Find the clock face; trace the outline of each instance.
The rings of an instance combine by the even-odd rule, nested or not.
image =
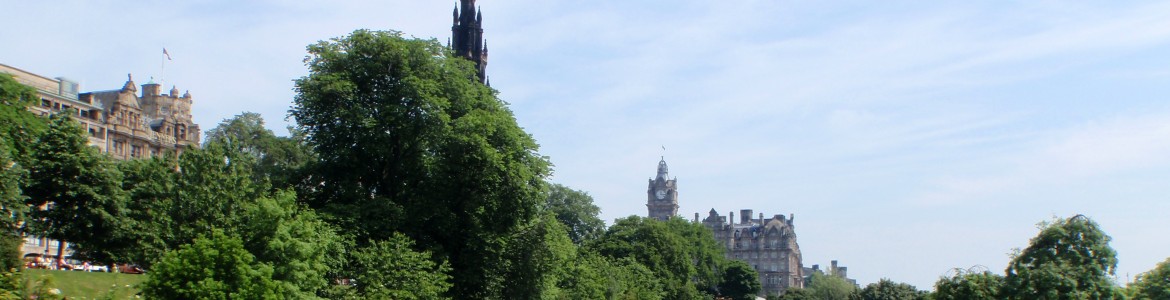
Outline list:
[[[655,194],[656,198],[660,200],[665,198],[667,193],[666,192],[665,190],[660,189],[658,190],[657,190]]]

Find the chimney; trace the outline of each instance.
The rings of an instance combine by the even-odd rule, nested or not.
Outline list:
[[[729,222],[732,224],[734,224],[735,220],[734,216],[735,216],[734,212],[729,212]]]
[[[763,213],[759,213],[759,223],[761,226],[765,224],[764,221],[764,215]]]
[[[699,222],[699,213],[696,212],[694,215],[694,222],[697,223]]]
[[[749,209],[741,209],[741,224],[746,224],[750,223],[751,217],[753,210]]]

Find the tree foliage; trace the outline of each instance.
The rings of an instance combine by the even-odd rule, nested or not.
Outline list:
[[[141,286],[142,293],[149,298],[160,299],[283,299],[289,298],[282,286],[272,279],[273,270],[270,265],[256,262],[252,254],[247,251],[239,239],[225,235],[221,230],[216,230],[207,237],[196,239],[193,243],[167,253],[153,268]]]
[[[894,281],[884,278],[875,283],[871,283],[857,293],[857,299],[862,300],[912,300],[925,299],[926,292],[920,291],[914,286],[904,283],[892,282]]]
[[[857,287],[853,284],[840,277],[831,275],[825,275],[815,271],[811,276],[808,284],[805,288],[813,299],[822,300],[846,300],[856,296],[857,291]]]
[[[260,114],[251,112],[245,112],[231,118],[223,120],[218,126],[208,131],[204,141],[204,145],[219,144],[243,153],[251,157],[254,164],[252,174],[256,181],[269,181],[274,189],[283,189],[291,187],[302,179],[304,169],[312,162],[313,156],[311,149],[305,144],[304,135],[297,131],[290,128],[291,137],[279,137],[264,126],[264,121]]]
[[[412,250],[413,242],[405,235],[395,234],[386,240],[374,241],[369,245],[357,251],[351,264],[346,270],[348,277],[354,280],[355,293],[351,297],[358,299],[434,299],[447,298],[443,296],[451,286],[449,273],[451,268],[445,263],[435,263],[430,252],[417,252]]]
[[[778,296],[769,296],[768,299],[771,300],[811,300],[815,299],[812,293],[809,289],[803,288],[790,288],[785,290],[783,294]]]
[[[451,264],[454,284],[451,294],[469,298],[485,298],[499,288],[508,238],[516,229],[534,219],[541,200],[544,177],[549,173],[547,160],[537,154],[537,143],[519,127],[504,103],[495,97],[494,91],[474,80],[470,62],[448,57],[447,50],[434,40],[406,39],[401,33],[359,30],[347,36],[309,45],[307,63],[311,74],[296,81],[297,94],[291,114],[319,158],[302,189],[310,204],[330,216],[330,220],[349,231],[361,243],[388,239],[394,231],[403,233]]]
[[[124,195],[119,185],[121,175],[106,155],[89,146],[83,130],[70,116],[71,111],[53,115],[48,130],[37,140],[32,157],[33,162],[29,169],[29,179],[24,189],[28,205],[35,208],[30,213],[28,225],[30,232],[54,239],[68,241],[86,248],[101,248],[106,246],[121,229],[122,224],[119,220],[124,214]],[[93,257],[100,261],[109,261],[104,257]]]
[[[1004,280],[1003,276],[986,271],[979,273],[967,273],[959,268],[953,276],[940,278],[935,284],[935,290],[934,299],[939,300],[991,300],[1002,299],[1000,293]]]
[[[328,286],[331,273],[343,265],[341,257],[344,253],[344,242],[333,227],[318,218],[315,212],[297,204],[295,194],[290,191],[278,191],[273,196],[261,198],[245,206],[240,231],[245,248],[259,261],[273,266],[273,279],[296,298],[310,299]]]
[[[32,148],[41,134],[49,127],[45,119],[27,110],[28,105],[35,105],[39,98],[33,88],[19,83],[8,74],[0,74],[0,148],[11,152],[11,156],[18,164],[29,165],[31,161]]]
[[[1138,275],[1135,281],[1128,286],[1132,298],[1137,300],[1156,299],[1170,299],[1170,258],[1158,264],[1154,269]]]
[[[1110,277],[1114,274],[1117,262],[1116,253],[1109,245],[1110,237],[1103,232],[1096,223],[1086,217],[1079,215],[1068,219],[1058,219],[1050,223],[1043,223],[1039,226],[1041,230],[1039,234],[1031,240],[1029,246],[1021,252],[1015,255],[1007,267],[1003,295],[1006,299],[1113,299],[1117,291]]]
[[[677,218],[663,221],[633,216],[616,221],[601,238],[590,244],[590,248],[602,255],[615,259],[630,258],[651,269],[661,279],[668,298],[675,299],[691,299],[700,298],[703,293],[713,293],[726,260],[723,254],[723,248],[717,245],[710,231],[701,225],[687,222]]]
[[[757,272],[745,262],[737,260],[730,260],[727,264],[723,273],[723,277],[719,287],[720,294],[736,300],[754,299],[756,295],[762,287]]]
[[[572,189],[560,184],[552,184],[549,189],[547,200],[547,209],[555,215],[557,220],[564,224],[569,236],[575,244],[581,245],[586,241],[595,239],[605,232],[605,223],[598,216],[600,209],[593,202],[593,198],[586,192]]]

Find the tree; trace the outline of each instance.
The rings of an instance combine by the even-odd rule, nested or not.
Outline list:
[[[1095,222],[1081,214],[1067,219],[1058,219],[1050,223],[1041,223],[1039,234],[1031,240],[1028,247],[1014,256],[1007,266],[1003,294],[1006,299],[1113,299],[1117,291],[1109,276],[1114,274],[1117,262],[1116,253],[1109,245],[1110,237],[1103,232]]]
[[[748,299],[754,299],[756,295],[762,287],[759,281],[758,274],[753,268],[743,261],[735,260],[730,260],[723,273],[722,281],[719,285],[719,290],[721,294],[737,300]]]
[[[26,203],[34,208],[30,214],[29,225],[31,232],[54,239],[71,242],[82,248],[101,248],[110,242],[114,234],[122,232],[120,219],[124,213],[124,195],[119,185],[121,175],[107,157],[88,145],[84,132],[70,116],[72,112],[53,114],[48,130],[39,138],[32,155],[33,163],[30,167],[29,179],[24,191],[28,198]],[[109,261],[107,257],[91,257],[99,261]],[[57,255],[61,256],[65,247],[59,247]]]
[[[210,236],[198,238],[191,244],[182,246],[179,250],[170,251],[155,265],[141,286],[141,291],[147,298],[162,299],[285,299],[290,298],[278,283],[272,279],[273,271],[272,267],[266,264],[256,262],[252,254],[245,250],[242,241],[237,238],[227,236],[221,230],[215,230]]]
[[[547,159],[538,154],[536,141],[521,129],[503,101],[496,98],[494,91],[475,80],[470,61],[448,57],[448,51],[435,40],[404,39],[401,33],[359,30],[347,36],[309,45],[307,63],[311,73],[295,82],[297,93],[291,113],[307,141],[319,158],[304,185],[299,190],[311,204],[338,226],[346,229],[359,244],[388,239],[395,232],[400,232],[417,241],[419,247],[432,251],[438,259],[450,261],[454,285],[448,294],[468,298],[485,298],[502,288],[507,263],[503,256],[510,235],[535,218],[543,197],[543,182],[549,172]]]
[[[812,273],[810,281],[806,288],[812,299],[823,300],[843,300],[850,299],[856,295],[857,291],[857,287],[853,284],[840,277],[818,273]]]
[[[125,221],[124,230],[117,245],[126,246],[108,248],[104,250],[117,250],[114,256],[121,257],[123,261],[137,263],[147,268],[166,251],[175,249],[217,229],[236,237],[246,237],[255,230],[244,228],[246,214],[261,198],[268,197],[269,190],[265,182],[256,182],[252,176],[253,163],[249,155],[218,143],[212,143],[201,149],[188,149],[176,159],[171,157],[157,158],[121,162],[118,167],[126,173],[121,187],[129,193],[127,207],[132,208]]]
[[[21,267],[20,249],[23,239],[18,232],[20,224],[24,223],[28,208],[25,202],[27,198],[22,190],[21,183],[27,180],[28,172],[27,168],[32,162],[31,152],[36,140],[47,127],[47,120],[28,111],[27,107],[36,102],[38,98],[34,89],[16,82],[9,74],[0,74],[0,217],[0,270],[7,270]]]
[[[967,273],[961,269],[957,269],[954,276],[940,278],[935,285],[935,300],[992,300],[1001,299],[1000,292],[1004,280],[1003,276],[986,271],[979,273]]]
[[[918,290],[914,286],[904,283],[898,283],[884,278],[875,283],[871,283],[859,291],[857,298],[861,300],[911,300],[924,299],[926,293]]]
[[[783,295],[773,297],[772,295],[767,298],[770,300],[811,300],[815,299],[810,290],[803,288],[790,288],[785,290]]]
[[[509,241],[505,256],[508,263],[503,275],[507,279],[498,298],[505,299],[549,299],[562,297],[563,292],[558,284],[562,278],[576,275],[568,273],[571,261],[576,255],[576,249],[562,225],[550,213],[515,232]]]
[[[20,224],[24,221],[24,217],[27,212],[27,207],[24,202],[25,198],[20,188],[20,184],[26,172],[21,166],[9,158],[9,152],[0,143],[0,272],[14,268],[18,269],[22,267],[20,249],[23,239],[18,232]]]
[[[411,250],[413,243],[408,237],[397,233],[386,240],[374,241],[368,246],[357,251],[348,272],[354,281],[357,295],[362,299],[432,299],[447,298],[443,296],[451,286],[449,273],[450,269],[446,263],[435,263],[430,252],[418,252]]]
[[[297,294],[297,298],[310,299],[329,285],[329,273],[342,265],[340,258],[344,252],[344,243],[333,227],[323,221],[311,210],[297,205],[295,193],[288,191],[278,191],[274,196],[261,198],[253,203],[246,205],[240,231],[246,249],[255,256],[257,261],[273,266],[273,279],[284,286],[283,290]]]
[[[691,299],[700,298],[702,293],[713,292],[721,274],[719,271],[726,262],[721,247],[717,245],[710,231],[701,225],[688,222],[677,218],[665,221],[631,216],[616,221],[602,237],[588,245],[591,250],[613,259],[630,258],[654,271],[663,283],[668,299]]]
[[[580,245],[585,241],[594,239],[605,232],[605,223],[598,216],[600,209],[593,202],[593,198],[586,192],[572,189],[560,184],[551,184],[547,199],[547,209],[555,215],[557,220],[564,224],[570,237],[575,244]]]
[[[1158,264],[1153,270],[1138,275],[1133,283],[1128,286],[1133,299],[1143,300],[1148,299],[1170,299],[1170,258]]]
[[[254,163],[252,174],[257,181],[265,180],[270,181],[273,188],[280,189],[292,187],[294,183],[298,182],[304,169],[313,160],[313,155],[300,132],[290,128],[291,137],[278,137],[270,130],[264,127],[264,119],[257,113],[245,112],[231,118],[223,120],[218,126],[208,131],[203,145],[220,144],[251,156]]]
[[[27,110],[27,106],[36,104],[39,99],[34,88],[19,83],[8,74],[0,74],[0,149],[11,151],[10,156],[15,162],[26,166],[30,165],[32,149],[40,135],[49,127],[45,119]]]

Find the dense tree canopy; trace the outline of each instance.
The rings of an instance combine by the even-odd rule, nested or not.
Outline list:
[[[366,299],[441,299],[446,291],[451,287],[448,264],[442,263],[434,263],[430,252],[417,252],[411,249],[413,242],[403,235],[395,235],[386,240],[373,242],[369,245],[355,252],[353,262],[345,269],[346,278],[353,278],[355,291],[339,298]]]
[[[857,287],[853,284],[840,277],[831,275],[825,275],[815,271],[810,277],[808,284],[805,288],[813,299],[822,300],[846,300],[856,296],[858,291]]]
[[[1113,299],[1117,291],[1110,277],[1115,271],[1117,263],[1116,253],[1109,245],[1110,237],[1103,232],[1096,223],[1084,216],[1079,215],[1069,218],[1040,224],[1040,233],[1032,239],[1028,247],[1013,257],[1006,270],[1003,296],[1008,299]]]
[[[142,293],[149,298],[154,299],[285,299],[293,298],[282,286],[272,279],[273,270],[270,265],[256,262],[252,254],[245,250],[243,244],[239,239],[225,235],[221,230],[215,230],[210,235],[196,239],[192,244],[182,246],[179,250],[167,253],[152,269],[148,278],[141,286]]]
[[[308,164],[312,162],[313,154],[305,143],[303,135],[298,131],[290,129],[291,136],[285,137],[277,136],[270,130],[264,127],[264,120],[259,114],[251,112],[245,112],[231,118],[223,120],[218,126],[208,131],[205,137],[204,145],[220,144],[250,156],[254,164],[252,172],[254,178],[259,181],[269,181],[272,187],[278,189],[289,188],[301,179],[302,173]]]
[[[27,110],[27,106],[36,104],[39,98],[33,88],[19,83],[8,74],[0,74],[0,149],[6,149],[17,163],[26,165],[30,164],[32,148],[39,137],[48,127],[45,119]]]
[[[359,243],[388,239],[395,231],[403,233],[451,264],[454,284],[451,294],[469,298],[485,298],[501,287],[501,274],[507,268],[503,253],[510,235],[523,225],[534,219],[544,196],[542,192],[544,178],[549,172],[547,160],[536,153],[537,143],[518,126],[510,111],[491,89],[474,80],[470,61],[448,57],[448,51],[435,40],[405,39],[401,33],[359,30],[347,36],[310,45],[307,63],[311,74],[296,81],[297,94],[291,114],[319,159],[302,190],[312,206],[321,209],[331,220],[351,233]]]
[[[600,209],[594,204],[591,196],[586,192],[572,189],[560,184],[552,184],[549,189],[547,200],[547,209],[556,216],[557,220],[564,224],[572,241],[579,245],[586,241],[594,239],[605,232],[605,223],[598,216]]]
[[[32,207],[28,224],[30,232],[55,239],[69,241],[83,247],[106,247],[116,234],[123,231],[119,220],[125,212],[124,194],[119,185],[121,174],[107,157],[90,146],[82,128],[69,116],[73,113],[69,111],[53,115],[48,130],[38,139],[32,154],[33,161],[29,168],[30,172],[24,190],[28,205]],[[95,257],[100,260],[110,260],[103,257]]]
[[[754,299],[756,295],[761,289],[761,285],[758,274],[753,268],[743,261],[736,260],[732,260],[728,262],[724,271],[722,280],[719,285],[719,293],[732,299],[739,300],[745,300]]]
[[[914,286],[904,283],[900,283],[884,278],[875,283],[871,283],[857,293],[857,299],[862,300],[914,300],[925,299],[927,292],[920,291]]]
[[[711,231],[701,225],[676,218],[665,221],[633,216],[616,220],[602,237],[590,244],[591,249],[610,258],[631,258],[651,269],[662,280],[668,299],[691,299],[700,298],[704,294],[713,294],[722,274],[721,270],[726,262],[722,247],[717,245]]]
[[[1004,281],[1003,276],[986,271],[978,273],[970,273],[958,268],[953,276],[940,278],[935,285],[935,289],[934,300],[992,300],[1001,299],[1000,292]]]
[[[1158,264],[1153,270],[1138,275],[1135,281],[1128,286],[1132,298],[1137,300],[1156,299],[1170,299],[1170,258]]]

